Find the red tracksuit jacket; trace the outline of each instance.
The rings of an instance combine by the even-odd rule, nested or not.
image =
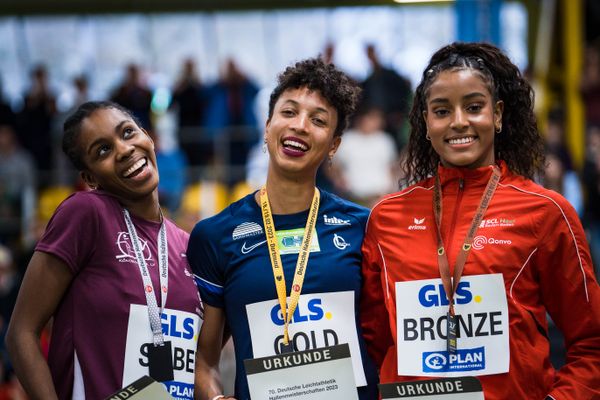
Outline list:
[[[506,295],[510,357],[508,372],[479,376],[487,400],[502,399],[543,399],[548,395],[558,400],[574,399],[600,399],[600,289],[594,277],[590,254],[581,224],[574,210],[562,196],[509,171],[505,163],[499,161],[502,177],[480,225],[464,268],[463,279],[470,275],[501,274],[497,287],[503,282]],[[387,196],[373,208],[367,227],[363,248],[363,264],[364,284],[361,299],[362,327],[370,352],[380,367],[381,383],[421,379],[414,376],[398,376],[397,355],[398,340],[405,340],[406,336],[397,337],[396,283],[439,278],[436,230],[432,203],[434,179],[430,178],[397,193]],[[442,219],[441,232],[452,272],[456,257],[466,235],[492,170],[488,167],[472,170],[440,167],[438,171],[442,186]],[[566,337],[567,364],[557,372],[550,364],[546,312]],[[400,355],[400,362],[416,362]],[[418,336],[419,329],[411,331]]]

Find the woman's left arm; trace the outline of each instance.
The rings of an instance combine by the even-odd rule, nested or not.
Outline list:
[[[538,267],[542,298],[548,312],[564,336],[567,353],[566,363],[557,373],[552,390],[549,395],[556,399],[594,399],[600,397],[600,288],[594,276],[592,262],[584,231],[574,209],[564,202],[556,211],[547,213],[544,246],[540,247],[536,260]]]

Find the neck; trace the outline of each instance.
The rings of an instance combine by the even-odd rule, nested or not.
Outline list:
[[[121,203],[129,212],[137,217],[154,222],[162,222],[162,215],[158,198],[158,191],[154,190],[151,194],[143,198],[133,199],[119,199]]]
[[[304,181],[274,180],[268,176],[266,186],[271,210],[273,214],[294,214],[309,209],[313,198],[315,186],[315,180],[311,179]],[[257,191],[257,201],[260,205],[259,195]]]

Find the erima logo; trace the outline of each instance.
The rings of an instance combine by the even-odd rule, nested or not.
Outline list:
[[[410,230],[426,230],[426,226],[424,225],[423,225],[425,221],[425,218],[419,219],[415,217],[413,220],[414,225],[411,225],[407,228]]]
[[[335,217],[336,216],[329,217],[326,215],[324,215],[324,224],[327,225],[351,225],[350,220],[345,220]]]
[[[479,235],[474,238],[472,244],[473,249],[478,250],[482,250],[485,246],[486,244],[491,245],[508,245],[513,244],[511,240],[498,239],[491,237],[489,238],[485,236]]]

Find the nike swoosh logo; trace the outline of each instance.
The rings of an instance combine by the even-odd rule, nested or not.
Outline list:
[[[246,247],[246,242],[243,243],[241,250],[242,254],[247,254],[256,248],[265,243],[266,243],[266,240],[265,240],[248,247]]]

